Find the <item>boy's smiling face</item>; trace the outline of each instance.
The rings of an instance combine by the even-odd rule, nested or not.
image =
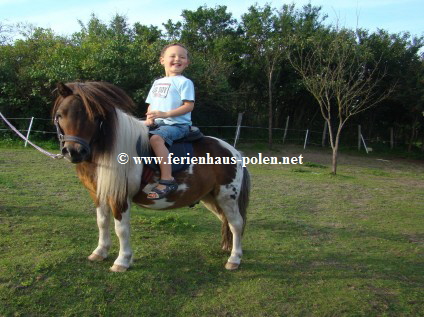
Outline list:
[[[180,75],[189,64],[189,62],[187,50],[182,47],[177,45],[174,45],[167,48],[163,56],[160,57],[160,63],[164,66],[165,70],[166,76],[175,76]]]

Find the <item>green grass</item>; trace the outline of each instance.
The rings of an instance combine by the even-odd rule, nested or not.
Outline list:
[[[91,263],[85,259],[97,245],[97,229],[93,204],[77,178],[73,165],[63,160],[53,160],[33,150],[2,147],[0,151],[0,316],[424,316],[424,167],[422,162],[407,162],[399,160],[378,161],[373,157],[341,155],[337,177],[330,174],[330,161],[328,153],[291,147],[281,152],[273,151],[270,156],[304,155],[305,165],[249,165],[252,176],[252,193],[244,241],[244,255],[240,269],[233,273],[223,268],[228,255],[220,250],[220,225],[214,216],[201,206],[163,212],[132,208],[132,244],[135,254],[134,266],[123,275],[107,272],[118,252],[115,236],[110,258],[101,263]],[[246,154],[256,154],[245,147]]]

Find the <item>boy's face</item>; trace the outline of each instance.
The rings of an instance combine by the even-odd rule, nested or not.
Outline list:
[[[160,63],[164,66],[165,70],[166,76],[173,76],[180,75],[189,64],[189,62],[187,50],[180,46],[175,45],[166,49],[165,53],[160,59]]]

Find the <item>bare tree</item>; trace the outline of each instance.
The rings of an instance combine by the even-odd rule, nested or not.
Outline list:
[[[10,42],[12,38],[12,31],[13,27],[12,26],[1,21],[0,22],[0,45],[4,45]]]
[[[372,56],[367,50],[356,42],[355,32],[347,30],[332,30],[306,38],[292,37],[290,47],[287,51],[287,58],[301,78],[306,88],[315,98],[320,108],[322,116],[328,125],[330,143],[332,150],[332,173],[336,175],[339,144],[342,129],[347,121],[353,116],[378,104],[392,93],[394,86],[384,91],[377,89],[386,74],[379,70],[380,59],[370,63]]]

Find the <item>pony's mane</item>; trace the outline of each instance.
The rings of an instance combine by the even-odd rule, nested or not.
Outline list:
[[[127,190],[128,186],[128,179],[131,175],[130,171],[134,168],[135,164],[132,158],[139,155],[136,148],[136,144],[140,142],[142,152],[147,152],[149,147],[148,136],[148,129],[144,123],[118,109],[116,113],[117,120],[115,134],[115,141],[108,152],[105,151],[95,159],[98,165],[97,172],[97,196],[100,203],[106,203],[110,197],[116,202],[125,202],[128,194]],[[117,159],[121,153],[125,153],[130,158],[127,164],[119,164]]]
[[[130,114],[135,110],[135,105],[132,99],[120,88],[112,84],[104,82],[87,81],[89,82],[75,82],[65,84],[73,91],[73,94],[79,96],[82,101],[89,119],[93,121],[96,118],[109,119],[110,115],[115,113],[115,109],[119,109],[125,113]],[[63,96],[58,96],[58,97],[53,108],[53,115],[56,113],[57,109],[63,100]]]

